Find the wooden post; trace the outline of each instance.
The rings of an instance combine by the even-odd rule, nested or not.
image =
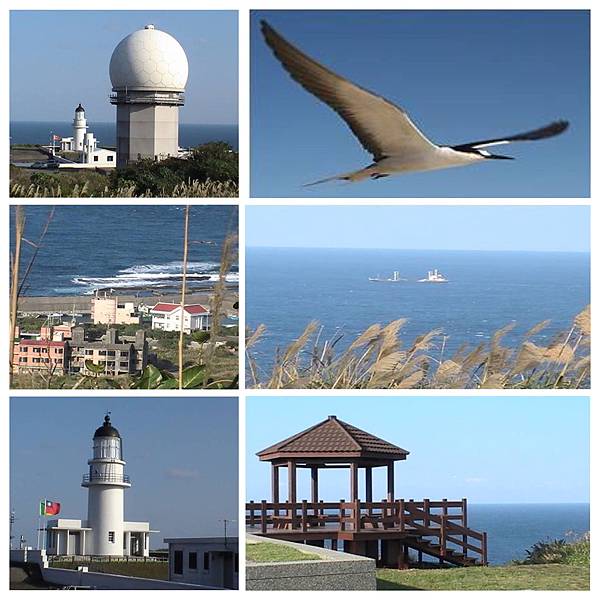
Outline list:
[[[423,526],[429,528],[430,524],[430,518],[429,520],[430,512],[430,500],[428,499],[424,499],[423,502],[423,511],[425,514]]]
[[[387,466],[387,498],[390,503],[394,500],[394,462],[390,461]]]
[[[261,503],[261,533],[265,534],[267,531],[267,519],[266,500],[262,500]]]
[[[372,467],[365,467],[365,496],[366,502],[370,503],[373,501],[372,478]]]
[[[314,505],[319,502],[318,479],[318,467],[312,465],[311,470],[311,501]],[[316,518],[318,516],[319,512],[316,506],[313,509],[313,514]]]
[[[296,481],[296,464],[294,460],[288,460],[288,501],[292,503],[296,503],[296,488],[297,490]]]
[[[279,467],[272,464],[271,474],[272,496],[272,503],[279,503]]]
[[[401,532],[404,532],[405,527],[404,514],[404,499],[400,499],[399,504],[399,528]],[[405,548],[408,553],[408,550],[406,546]]]
[[[249,521],[249,525],[253,528],[255,524],[254,519],[255,519],[254,514],[254,501],[252,500],[250,500],[250,508]]]
[[[345,523],[344,519],[345,515],[345,509],[343,505],[345,503],[345,499],[341,499],[340,502],[340,516],[339,529],[342,531],[346,530],[345,529]]]
[[[353,462],[350,466],[350,499],[353,503],[358,497],[358,467],[357,463]]]
[[[446,554],[446,517],[442,514],[440,533],[440,564],[444,563],[443,559]]]
[[[463,497],[462,502],[462,520],[461,524],[465,529],[468,527],[467,514],[467,499]],[[465,532],[462,537],[463,543],[463,556],[467,558],[468,552],[467,544],[468,542],[468,536]]]
[[[360,531],[361,527],[361,516],[360,501],[358,498],[353,501],[353,511],[354,531],[356,532]]]
[[[302,502],[301,520],[301,524],[302,532],[304,533],[308,530],[307,523],[307,500],[303,499]]]
[[[482,547],[482,564],[485,566],[489,565],[488,564],[487,551],[487,532],[483,532]]]

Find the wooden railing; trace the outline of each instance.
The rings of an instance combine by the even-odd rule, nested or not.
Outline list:
[[[472,552],[482,564],[487,564],[487,536],[468,527],[466,499],[451,501],[444,499],[440,501],[404,499],[375,502],[347,501],[343,499],[338,502],[284,502],[272,503],[265,500],[258,502],[251,501],[246,504],[246,525],[250,528],[260,530],[261,534],[275,533],[279,530],[300,533],[319,532],[319,528],[327,528],[328,532],[341,532],[356,533],[360,532],[395,531],[420,538],[427,547],[436,547],[441,558],[461,555],[466,559]]]

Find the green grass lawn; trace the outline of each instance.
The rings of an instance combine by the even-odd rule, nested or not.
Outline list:
[[[414,569],[403,571],[384,569],[377,569],[377,589],[382,590],[590,590],[590,567],[559,564],[543,564],[541,565],[527,565],[438,569]]]
[[[168,580],[168,563],[151,561],[146,562],[138,561],[126,562],[128,561],[100,562],[87,562],[79,561],[75,562],[67,561],[54,561],[50,563],[50,567],[57,568],[76,569],[79,565],[87,566],[90,572],[98,572],[151,579]]]
[[[248,561],[253,562],[276,562],[321,560],[320,556],[309,552],[305,552],[282,544],[277,544],[264,542],[246,544],[246,556]]]

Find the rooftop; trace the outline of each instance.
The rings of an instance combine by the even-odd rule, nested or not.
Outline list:
[[[325,420],[305,430],[271,446],[257,453],[260,459],[267,461],[282,458],[311,458],[332,459],[355,458],[395,460],[404,460],[409,452],[393,444],[343,421],[332,415]]]
[[[150,310],[153,312],[158,312],[169,313],[174,311],[180,308],[181,304],[167,303],[158,303]],[[189,314],[204,314],[209,312],[208,308],[200,304],[190,304],[184,306],[184,310]]]

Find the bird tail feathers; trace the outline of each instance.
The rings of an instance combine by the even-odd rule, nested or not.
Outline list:
[[[302,187],[309,187],[337,180],[351,182],[356,182],[378,175],[373,169],[374,164],[370,166],[356,171],[329,177],[305,184]]]

